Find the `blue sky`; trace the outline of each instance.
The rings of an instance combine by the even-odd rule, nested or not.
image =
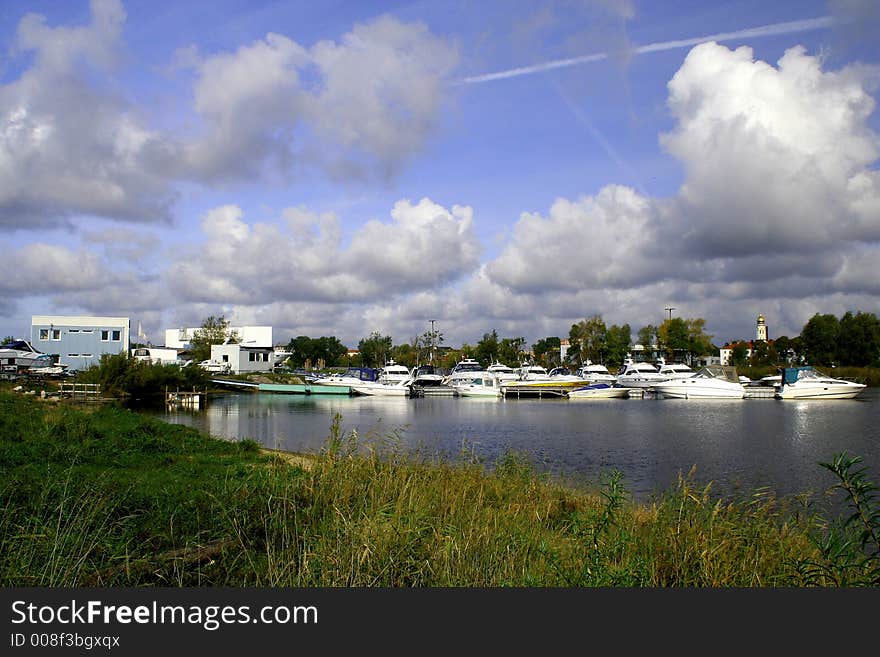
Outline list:
[[[657,325],[668,315],[704,318],[717,343],[753,335],[756,314],[766,315],[771,336],[796,334],[814,312],[880,311],[880,281],[876,275],[880,234],[880,121],[875,106],[880,75],[879,10],[871,0],[819,2],[649,2],[605,0],[573,2],[151,2],[118,0],[13,2],[0,6],[0,222],[6,236],[6,274],[0,285],[0,333],[26,337],[32,314],[128,315],[158,344],[165,328],[197,325],[207,315],[224,314],[236,324],[271,324],[278,342],[299,335],[335,335],[352,346],[375,330],[406,343],[435,323],[448,344],[474,343],[487,331],[529,340],[567,335],[570,324],[598,313],[610,324]]]

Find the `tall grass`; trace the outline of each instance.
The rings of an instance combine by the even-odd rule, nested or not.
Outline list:
[[[39,403],[0,395],[0,476],[0,585],[351,586],[679,586],[720,587],[872,584],[868,567],[841,581],[825,575],[841,557],[823,551],[820,536],[829,527],[806,506],[759,491],[740,500],[719,500],[689,475],[648,504],[634,504],[619,473],[611,471],[590,490],[569,486],[534,472],[522,456],[508,453],[491,472],[470,455],[449,459],[404,455],[394,439],[366,442],[354,432],[343,434],[337,417],[322,451],[306,458],[260,450],[255,443],[217,441],[191,430],[109,407],[89,413],[67,408],[49,410]],[[846,558],[864,557],[863,543],[838,543]],[[839,530],[849,535],[860,528],[850,525]]]

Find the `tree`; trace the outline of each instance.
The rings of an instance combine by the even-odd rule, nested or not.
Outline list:
[[[379,367],[384,366],[391,354],[392,346],[392,340],[391,336],[383,336],[377,331],[373,331],[369,337],[360,340],[358,346],[362,361],[366,366]]]
[[[748,352],[748,343],[744,342],[736,342],[732,347],[730,360],[730,364],[739,367],[747,365],[749,357]]]
[[[15,337],[13,336],[7,336],[3,338],[2,342],[0,342],[0,344],[5,345],[13,343],[15,341]]]
[[[622,326],[612,325],[606,332],[606,365],[617,367],[623,363],[630,349],[631,339],[631,330],[629,324],[625,324]]]
[[[606,338],[606,324],[600,315],[594,315],[571,326],[569,337],[569,361],[579,366],[588,360],[598,363],[604,363],[607,349]]]
[[[641,328],[637,333],[638,343],[642,345],[646,350],[650,351],[657,342],[658,328],[650,324]]]
[[[849,311],[840,319],[837,349],[837,358],[841,365],[865,366],[880,362],[880,320],[872,313],[859,312],[854,315]]]
[[[777,363],[782,364],[788,364],[795,355],[791,340],[785,335],[779,337],[774,341],[774,345],[777,357]]]
[[[548,337],[540,340],[532,345],[532,351],[535,357],[537,363],[545,367],[550,368],[559,364],[560,360],[560,355],[561,341],[559,337]]]
[[[409,368],[413,367],[417,364],[419,353],[419,351],[415,344],[403,343],[392,348],[391,353],[394,361]]]
[[[705,333],[705,319],[701,318],[691,318],[686,320],[688,340],[688,351],[690,359],[697,358],[701,358],[715,351],[712,344],[712,335]]]
[[[499,344],[497,360],[514,368],[521,363],[524,355],[524,349],[526,342],[525,337],[518,337],[516,338],[503,338]]]
[[[832,314],[822,314],[816,313],[806,324],[803,328],[800,336],[803,343],[804,354],[811,365],[832,365],[837,354],[837,345],[840,332],[840,325],[838,319]]]
[[[436,357],[436,350],[444,341],[444,337],[441,331],[434,330],[432,331],[427,331],[417,338],[416,342],[416,346],[418,350],[418,359],[421,364],[427,362],[433,364]]]
[[[665,320],[657,330],[658,341],[661,349],[665,351],[669,360],[674,361],[677,354],[680,359],[684,360],[689,352],[689,342],[688,323],[682,318],[677,317]]]
[[[491,333],[485,333],[481,339],[473,350],[473,358],[485,366],[488,366],[497,360],[499,356],[499,339],[497,331],[494,328]]]
[[[308,364],[313,367],[318,367],[320,362],[327,366],[337,364],[347,352],[347,348],[334,336],[323,336],[319,338],[312,338],[308,336],[298,336],[290,341],[287,346],[287,350],[291,353],[290,359],[295,367],[302,367]]]
[[[196,331],[190,341],[190,346],[193,360],[199,362],[210,359],[212,345],[217,345],[227,343],[236,343],[240,340],[237,331],[230,329],[228,320],[222,315],[216,317],[212,315],[205,319]]]
[[[755,342],[750,361],[750,365],[754,366],[771,365],[777,362],[778,356],[775,347],[763,339]]]

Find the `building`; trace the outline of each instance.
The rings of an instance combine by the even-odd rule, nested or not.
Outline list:
[[[256,347],[243,344],[230,344],[211,345],[211,362],[220,364],[233,373],[238,374],[252,372],[272,371],[275,363],[275,354],[274,347]]]
[[[235,333],[240,344],[256,347],[273,347],[273,326],[245,326],[239,327],[229,326],[228,330]],[[200,327],[186,327],[188,328],[170,329],[165,330],[165,348],[184,349],[189,348],[191,340],[196,331],[200,330]]]
[[[103,354],[115,355],[121,353],[128,354],[130,349],[130,319],[125,317],[79,316],[32,316],[31,335],[31,344],[38,350],[51,355],[55,361],[74,370],[86,369],[98,363]]]
[[[158,347],[139,347],[132,350],[132,357],[137,360],[155,364],[179,364],[178,354],[178,350],[174,349]]]
[[[742,343],[746,345],[746,350],[747,358],[751,359],[755,349],[755,343],[761,341],[772,344],[768,337],[768,330],[764,315],[758,314],[756,322],[756,335],[755,340],[745,341],[734,341],[726,344],[720,350],[719,359],[721,365],[730,365],[733,349],[738,345]]]

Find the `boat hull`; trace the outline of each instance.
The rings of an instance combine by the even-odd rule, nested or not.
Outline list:
[[[740,385],[739,389],[732,387],[729,388],[680,385],[668,386],[661,384],[653,385],[651,389],[666,398],[693,399],[744,399],[745,393]]]
[[[787,385],[782,387],[781,391],[776,393],[775,397],[782,400],[791,399],[853,399],[861,393],[865,386],[860,384],[853,384],[853,386],[823,386],[799,387],[796,385]]]
[[[619,387],[607,387],[603,388],[587,388],[571,390],[567,394],[568,398],[574,400],[605,399],[620,398],[625,398],[629,396],[629,388]]]
[[[357,385],[351,386],[351,390],[356,394],[374,396],[408,397],[411,392],[409,386],[399,385],[394,385],[374,384],[372,385]]]

